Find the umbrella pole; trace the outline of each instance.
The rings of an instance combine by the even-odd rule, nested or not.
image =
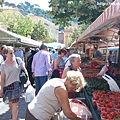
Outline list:
[[[119,69],[120,67],[120,23],[119,25],[119,29],[118,33],[119,39],[119,46],[118,57],[118,61],[117,64]]]

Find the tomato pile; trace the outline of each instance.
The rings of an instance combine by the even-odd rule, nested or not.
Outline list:
[[[97,74],[98,74],[100,70],[99,69],[87,68],[83,68],[81,72],[82,72],[83,76],[86,78],[94,78],[98,77]],[[99,77],[101,77],[100,75]]]
[[[92,103],[95,108],[96,106],[98,110],[101,117],[101,120],[120,120],[120,92],[110,92],[100,91],[96,91],[92,93],[93,95]]]

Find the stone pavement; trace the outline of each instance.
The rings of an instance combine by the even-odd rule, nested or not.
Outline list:
[[[1,97],[0,100],[0,120],[9,120],[11,115],[11,113],[10,113],[8,105],[4,104],[4,101],[3,103]],[[18,117],[17,120],[25,120],[25,116],[27,107],[28,104],[24,102],[26,101],[24,99],[22,96],[19,101],[18,113]]]

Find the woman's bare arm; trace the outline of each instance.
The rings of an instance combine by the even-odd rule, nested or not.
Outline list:
[[[1,73],[0,84],[0,97],[4,96],[3,95],[3,91],[4,83],[5,75],[2,71]]]
[[[68,98],[68,93],[65,89],[65,88],[58,87],[55,89],[55,93],[59,101],[63,111],[66,117],[72,120],[83,120],[74,113],[72,111],[70,107],[69,101]]]
[[[65,67],[62,75],[62,79],[64,79],[66,77],[68,70],[69,72],[69,67]]]
[[[54,61],[54,66],[53,64],[54,68],[52,69],[57,69],[58,67],[59,62],[59,58],[57,57]]]

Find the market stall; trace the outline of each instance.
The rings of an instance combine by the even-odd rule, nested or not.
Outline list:
[[[106,10],[93,22],[81,35],[71,46],[72,47],[78,48],[78,50],[81,45],[82,45],[84,49],[84,47],[83,43],[85,44],[89,43],[91,44],[98,45],[99,48],[104,47],[108,47],[112,45],[108,43],[113,43],[112,46],[120,46],[119,42],[120,40],[120,10],[120,2],[119,0],[115,0],[107,9],[106,7]],[[120,68],[120,51],[119,49],[118,65]]]
[[[120,93],[120,46],[119,41],[120,43],[120,0],[115,0],[96,20],[87,28],[77,40],[72,43],[71,47],[76,48],[78,49],[82,47],[82,48],[85,53],[87,46],[86,48],[86,44],[89,44],[90,48],[90,50],[92,45],[97,45],[99,49],[100,48],[107,48],[106,51],[109,47],[113,46],[112,47],[118,46],[119,48],[119,52],[118,50],[119,55],[118,60],[116,67],[106,67],[106,73],[109,77],[105,79],[104,74],[98,77],[98,72],[99,74],[102,69],[102,68],[92,66],[90,60],[86,60],[82,61],[81,67],[81,71],[83,74],[87,83],[87,85],[84,89],[84,93],[86,101],[87,106],[90,108],[94,120],[120,120],[120,101],[119,99]],[[98,62],[102,63],[105,61],[100,61]],[[82,56],[84,57],[87,55],[85,54]],[[97,66],[97,65],[98,64],[94,65]]]
[[[13,46],[18,46],[22,47],[23,46],[38,47],[41,45],[41,42],[36,41],[32,39],[22,36],[12,32],[8,31],[4,29],[0,28],[0,44],[12,45]]]

